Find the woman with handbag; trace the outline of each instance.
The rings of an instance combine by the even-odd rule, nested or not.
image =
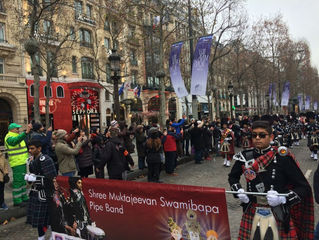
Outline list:
[[[4,201],[4,190],[5,184],[9,182],[10,180],[9,176],[8,175],[9,171],[7,170],[9,169],[7,159],[6,161],[5,156],[1,151],[0,153],[0,210],[8,210],[8,208]]]

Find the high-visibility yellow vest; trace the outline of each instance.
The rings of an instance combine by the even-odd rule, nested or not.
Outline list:
[[[14,146],[12,146],[7,143],[7,139],[10,137],[16,137],[20,134],[12,132],[9,131],[5,137],[5,145],[7,150],[8,158],[9,163],[11,167],[13,167],[21,165],[26,164],[28,157],[28,150],[25,141],[23,140],[18,144]]]

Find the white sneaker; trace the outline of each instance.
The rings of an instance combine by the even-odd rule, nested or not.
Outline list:
[[[230,167],[230,161],[227,160],[226,163],[226,167]]]
[[[226,166],[227,162],[227,158],[225,158],[224,161],[223,165]]]
[[[311,156],[311,158],[314,158],[314,153],[312,151]]]
[[[318,160],[318,155],[316,154],[314,154],[314,160]]]
[[[45,240],[45,235],[44,235],[40,237],[38,237],[38,240]]]

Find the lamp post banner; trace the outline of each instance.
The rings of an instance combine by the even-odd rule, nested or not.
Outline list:
[[[169,66],[171,81],[176,94],[179,99],[188,95],[188,93],[183,81],[180,69],[180,55],[183,44],[183,42],[179,42],[179,43],[174,44],[171,46],[171,50],[169,62]]]
[[[310,96],[306,96],[305,106],[305,110],[309,110],[310,108]]]
[[[300,94],[298,96],[299,110],[302,111],[303,109],[303,96],[304,95]]]
[[[314,103],[314,110],[317,111],[318,109],[318,102],[316,100]]]
[[[211,235],[216,237],[220,240],[227,240],[231,239],[229,225],[225,193],[225,189],[182,185],[149,183],[126,181],[86,178],[82,179],[82,189],[72,189],[74,178],[63,177],[59,176],[57,180],[61,192],[65,192],[64,197],[71,198],[70,201],[64,201],[64,204],[73,203],[70,207],[60,207],[59,211],[71,211],[67,213],[60,214],[61,218],[69,216],[74,216],[67,224],[74,227],[77,225],[77,230],[72,232],[78,233],[75,237],[90,239],[86,237],[91,234],[92,229],[98,234],[105,233],[106,239],[112,239],[116,240],[123,239],[137,240],[146,239],[158,240],[169,239],[205,239]],[[54,194],[51,212],[59,208],[57,202],[61,205],[62,201],[57,201]],[[52,230],[54,234],[71,234],[68,232],[64,232],[60,233],[54,229],[66,229],[53,226]],[[77,205],[72,198],[72,191],[77,193],[75,199],[81,199]],[[60,222],[64,224],[66,219],[57,219],[56,223]],[[73,225],[73,221],[77,223]]]
[[[283,93],[282,92],[281,106],[288,106],[290,94],[290,83],[288,82],[286,82],[284,86]]]
[[[212,40],[213,36],[211,35],[209,36],[201,37],[198,41],[196,47],[194,55],[192,68],[191,89],[191,95],[195,95],[206,96],[207,77],[208,73],[209,59],[211,51]]]

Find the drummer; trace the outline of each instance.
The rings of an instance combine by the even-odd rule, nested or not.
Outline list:
[[[284,147],[278,148],[269,144],[273,139],[272,129],[268,121],[259,121],[252,123],[252,139],[254,148],[242,151],[234,156],[235,163],[229,175],[228,180],[232,190],[238,192],[235,197],[240,199],[244,212],[241,222],[238,239],[313,239],[313,232],[314,228],[313,217],[313,200],[311,188],[299,167],[293,155]],[[247,191],[252,192],[265,193],[267,196],[247,195],[239,182],[242,174],[247,182]],[[273,238],[266,238],[266,235],[273,236]],[[284,195],[279,195],[279,193],[287,193]]]

